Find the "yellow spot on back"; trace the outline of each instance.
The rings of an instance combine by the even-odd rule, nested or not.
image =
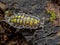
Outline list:
[[[31,18],[30,22],[30,26],[34,26],[33,25],[34,18]]]
[[[26,22],[26,24],[29,24],[30,17],[27,17]]]
[[[20,22],[21,26],[23,22],[21,18]]]
[[[20,21],[20,19],[17,19],[17,23],[21,22]]]
[[[9,21],[16,23],[16,20],[18,19],[12,19]]]
[[[34,24],[38,24],[39,22],[39,21],[35,19]]]
[[[18,19],[22,17],[20,16],[19,14],[17,17]]]

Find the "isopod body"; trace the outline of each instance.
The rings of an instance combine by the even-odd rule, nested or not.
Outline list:
[[[12,26],[19,29],[25,28],[34,29],[39,28],[40,24],[40,19],[37,17],[30,15],[22,13],[18,13],[17,15],[13,15],[7,18],[9,19],[6,19],[6,22]]]

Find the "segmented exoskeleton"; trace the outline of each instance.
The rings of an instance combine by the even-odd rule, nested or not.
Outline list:
[[[40,19],[37,17],[23,13],[18,13],[17,15],[13,15],[7,18],[6,16],[5,21],[10,25],[16,28],[20,29],[25,28],[32,29],[36,29],[40,27]]]

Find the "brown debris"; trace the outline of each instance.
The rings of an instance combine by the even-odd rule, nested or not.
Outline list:
[[[0,3],[0,8],[5,9],[6,9],[6,7],[5,3],[1,2]]]
[[[57,36],[60,36],[60,31],[58,31],[57,34]]]
[[[5,41],[8,40],[7,34],[6,36],[4,33],[4,39]]]
[[[60,6],[59,6],[56,4],[50,3],[52,2],[47,2],[47,6],[46,10],[48,11],[52,11],[56,13],[56,18],[58,19],[54,20],[53,25],[56,26],[60,26],[60,9],[59,11]]]

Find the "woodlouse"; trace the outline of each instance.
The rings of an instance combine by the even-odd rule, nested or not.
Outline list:
[[[5,21],[12,26],[19,29],[26,28],[31,29],[35,29],[39,28],[40,24],[40,19],[37,17],[23,13],[18,13],[17,15],[13,15],[7,18],[6,19]]]

